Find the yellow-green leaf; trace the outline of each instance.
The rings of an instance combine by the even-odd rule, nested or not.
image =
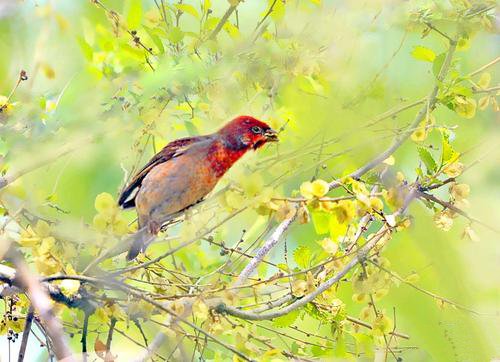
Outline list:
[[[308,267],[309,267],[311,259],[312,259],[312,253],[310,249],[306,246],[300,246],[294,251],[293,256],[296,263],[300,268],[304,269]]]
[[[480,88],[484,89],[488,87],[491,81],[491,74],[487,72],[483,72],[477,84]]]
[[[129,27],[129,28],[133,30],[136,29],[140,26],[142,18],[142,1],[140,0],[130,0],[126,3],[125,12],[126,20]]]
[[[189,4],[174,4],[174,7],[178,9],[180,11],[191,15],[198,19],[201,17],[195,7]]]
[[[415,59],[423,61],[432,62],[436,59],[436,54],[431,49],[421,46],[415,46],[411,54]]]

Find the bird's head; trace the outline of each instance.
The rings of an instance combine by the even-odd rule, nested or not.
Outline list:
[[[256,149],[262,146],[268,142],[274,142],[278,141],[277,132],[264,122],[260,121],[253,117],[249,116],[239,116],[231,121],[218,131],[219,133],[228,144],[237,149]]]

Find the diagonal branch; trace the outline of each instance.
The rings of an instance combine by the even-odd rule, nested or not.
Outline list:
[[[252,259],[246,266],[240,274],[233,286],[238,286],[242,285],[256,268],[260,264],[264,258],[269,252],[279,241],[297,217],[297,206],[295,206],[292,217],[287,218],[277,226],[271,236],[258,251],[256,255]]]
[[[285,307],[276,311],[265,312],[258,314],[254,312],[244,311],[234,307],[226,306],[223,302],[215,307],[216,312],[229,314],[239,318],[250,320],[267,320],[277,318],[285,315],[304,306],[337,283],[355,267],[359,263],[366,259],[368,254],[377,244],[382,238],[393,231],[396,226],[385,223],[367,242],[367,243],[360,248],[355,256],[335,275],[318,286],[315,290],[301,298],[296,300]],[[393,214],[393,219],[403,214],[417,195],[417,188],[413,186],[406,197],[402,207]]]
[[[473,223],[476,223],[496,233],[500,233],[500,230],[490,225],[485,223],[478,219],[471,216],[467,213],[461,209],[449,202],[447,202],[438,198],[433,195],[420,191],[419,190],[418,196],[422,198],[436,203],[464,217]]]
[[[226,11],[210,35],[209,38],[211,40],[215,39],[229,18],[236,9],[239,4],[238,0],[235,5],[231,5]]]

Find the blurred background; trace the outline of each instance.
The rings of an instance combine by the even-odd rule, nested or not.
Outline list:
[[[6,99],[16,84],[21,70],[25,70],[29,79],[20,83],[9,101],[9,110],[0,116],[0,170],[9,173],[35,168],[1,192],[2,203],[59,221],[66,227],[61,232],[78,240],[80,225],[91,224],[96,213],[93,200],[104,191],[116,196],[132,172],[169,141],[183,136],[210,133],[238,114],[248,114],[264,120],[280,131],[280,144],[249,155],[227,175],[218,190],[235,183],[258,190],[270,185],[277,195],[290,196],[303,182],[314,176],[329,181],[349,173],[386,148],[400,129],[411,123],[417,109],[410,105],[430,93],[435,80],[432,62],[419,60],[411,53],[420,45],[439,55],[447,50],[446,39],[433,31],[423,38],[423,27],[412,20],[421,8],[452,9],[459,1],[371,1],[280,1],[261,25],[271,1],[243,1],[215,40],[200,41],[200,31],[210,34],[217,22],[204,21],[204,7],[209,6],[214,16],[221,17],[230,4],[225,1],[185,1],[182,16],[163,19],[154,1],[101,1],[105,9],[89,1],[4,0],[0,2],[0,94]],[[395,235],[384,252],[394,271],[403,276],[419,273],[418,286],[469,308],[473,313],[438,304],[435,299],[404,285],[393,287],[379,305],[391,314],[395,310],[397,329],[411,336],[401,357],[409,361],[489,361],[500,357],[500,259],[499,234],[476,226],[477,241],[462,238],[466,220],[458,218],[448,233],[435,227],[432,214],[418,201],[409,208],[413,219],[411,228]],[[472,166],[459,179],[471,187],[469,214],[489,224],[498,225],[500,194],[499,114],[489,105],[468,119],[441,105],[434,114],[436,125],[454,132],[454,148],[464,154],[462,163]],[[470,31],[470,37],[460,45],[455,58],[456,71],[468,75],[499,56],[498,27],[494,21]],[[232,246],[238,239],[243,228],[257,234],[265,230],[266,220],[251,208],[224,225],[219,232]],[[391,174],[402,172],[408,180],[414,180],[419,162],[415,141],[410,140],[395,153]],[[218,265],[217,250],[199,246],[181,253],[190,272],[201,273]],[[288,251],[303,245],[317,247],[313,225],[295,226],[287,238]],[[339,293],[349,313],[357,316],[363,305],[352,302],[349,287]],[[45,360],[46,353],[34,339],[26,360]],[[8,360],[8,345],[14,352],[17,346],[0,337],[1,360]],[[452,21],[437,18],[435,25],[450,34],[456,30]],[[139,37],[139,43],[118,26],[111,10]],[[80,245],[81,259],[90,260],[97,245]],[[407,111],[380,121],[378,115],[409,104]],[[488,69],[492,86],[498,85],[498,63]],[[422,142],[439,148],[439,134],[435,132]],[[283,247],[278,247],[271,258],[277,263],[283,263]],[[129,222],[135,219],[134,211],[123,214]],[[226,206],[243,201],[226,199]]]

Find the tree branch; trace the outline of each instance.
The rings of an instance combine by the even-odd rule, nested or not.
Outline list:
[[[276,228],[270,237],[258,251],[254,257],[246,266],[240,274],[233,286],[239,286],[244,283],[260,263],[269,252],[279,241],[297,217],[297,211],[298,207],[295,206],[292,216],[282,221]]]
[[[449,202],[447,202],[438,198],[433,195],[420,191],[419,190],[418,196],[422,198],[436,203],[454,212],[459,214],[467,219],[472,222],[481,225],[486,228],[496,233],[500,233],[500,230],[490,225],[485,223],[480,220],[469,215],[466,212]]]
[[[360,262],[365,259],[369,251],[375,247],[379,240],[387,234],[392,232],[396,225],[389,225],[386,223],[374,234],[370,240],[358,250],[357,255],[351,259],[349,263],[345,265],[343,269],[334,276],[321,284],[312,292],[281,309],[276,311],[265,312],[258,314],[254,312],[244,311],[234,307],[227,306],[223,303],[218,304],[215,308],[216,311],[223,314],[226,313],[242,319],[255,320],[267,320],[277,318],[285,315],[295,310],[304,306],[338,282],[352,269]],[[404,213],[411,202],[417,195],[417,186],[411,188],[404,201],[403,206],[392,215],[394,219]],[[285,302],[286,298],[282,298]]]
[[[55,315],[51,303],[50,299],[38,280],[31,272],[23,257],[16,251],[13,257],[13,262],[16,268],[14,284],[25,290],[34,308],[38,313],[49,337],[52,343],[54,352],[58,360],[64,360],[66,362],[75,361],[73,354],[65,337],[62,325]]]
[[[226,11],[210,35],[209,38],[211,40],[215,39],[227,21],[228,19],[236,9],[239,4],[239,0],[235,5],[231,5]]]

